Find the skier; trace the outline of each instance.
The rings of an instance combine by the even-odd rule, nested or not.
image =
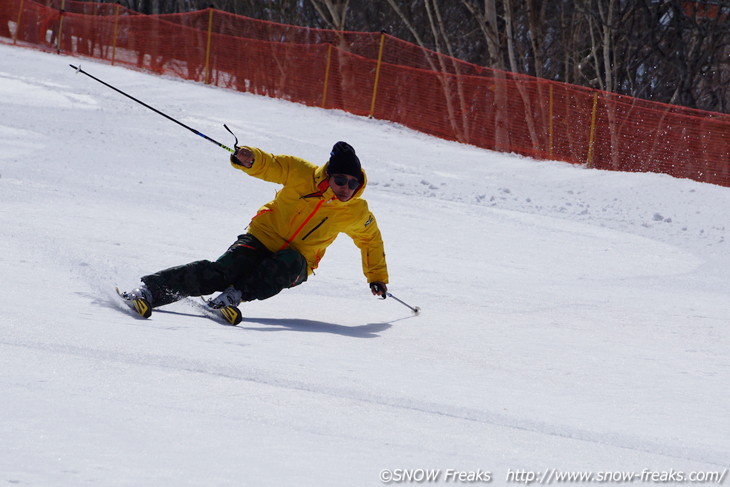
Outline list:
[[[241,322],[242,316],[238,306],[242,301],[263,300],[278,294],[282,289],[296,286],[304,282],[317,267],[327,248],[340,233],[347,233],[361,250],[363,271],[368,281],[372,294],[386,298],[388,275],[382,238],[375,219],[362,196],[367,180],[356,152],[347,142],[335,143],[327,163],[317,166],[301,158],[289,155],[273,155],[255,147],[239,146],[230,158],[231,166],[254,177],[284,185],[272,201],[264,205],[252,219],[246,233],[241,235],[217,261],[201,260],[141,277],[142,285],[130,292],[119,293],[130,307],[143,317],[150,317],[152,308],[172,303],[188,296],[200,296],[222,291],[218,296],[207,301],[209,307],[217,311],[230,323],[235,325]]]

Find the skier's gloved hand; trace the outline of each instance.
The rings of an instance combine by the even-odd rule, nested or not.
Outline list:
[[[384,282],[376,281],[369,284],[373,295],[380,296],[384,299],[387,297],[387,286]]]
[[[247,168],[251,168],[254,162],[254,154],[251,150],[244,147],[238,147],[234,153],[230,157],[230,161],[233,166],[238,168],[242,166]]]

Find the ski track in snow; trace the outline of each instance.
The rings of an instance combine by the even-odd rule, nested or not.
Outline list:
[[[49,345],[38,343],[16,343],[0,340],[3,346],[21,347],[55,354],[72,355],[87,359],[161,369],[167,369],[254,383],[256,385],[326,396],[410,411],[421,414],[442,416],[461,421],[474,422],[572,440],[653,454],[680,460],[705,463],[722,467],[726,459],[723,452],[667,445],[656,439],[627,436],[623,434],[601,432],[597,433],[568,426],[526,420],[489,411],[455,407],[443,404],[411,401],[407,398],[394,396],[368,396],[351,389],[319,386],[312,384],[287,380],[281,377],[270,376],[265,370],[239,371],[222,365],[213,369],[209,364],[167,356],[145,356],[142,363],[136,355],[130,353],[108,352],[81,347]]]

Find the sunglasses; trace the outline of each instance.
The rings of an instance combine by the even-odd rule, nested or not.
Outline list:
[[[360,184],[360,181],[356,179],[350,179],[345,176],[337,175],[338,176],[333,176],[333,180],[336,185],[341,186],[348,186],[350,190],[354,190],[358,188]]]

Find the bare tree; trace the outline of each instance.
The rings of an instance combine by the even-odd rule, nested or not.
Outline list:
[[[504,64],[502,51],[499,37],[497,21],[497,7],[496,0],[484,0],[483,4],[483,8],[479,8],[478,2],[470,0],[462,0],[462,2],[472,15],[484,36],[489,56],[487,66],[497,69],[504,69]]]
[[[344,31],[345,29],[347,9],[348,9],[349,0],[309,0],[311,4],[317,12],[321,18],[325,21],[329,28],[339,31]]]
[[[494,100],[494,117],[495,149],[503,151],[510,151],[509,125],[509,111],[507,90],[504,81],[506,77],[504,71],[504,57],[497,22],[497,5],[496,0],[484,0],[482,8],[471,0],[462,0],[462,2],[472,15],[484,36],[489,55],[490,64],[488,66],[496,69],[494,75],[495,79]]]

